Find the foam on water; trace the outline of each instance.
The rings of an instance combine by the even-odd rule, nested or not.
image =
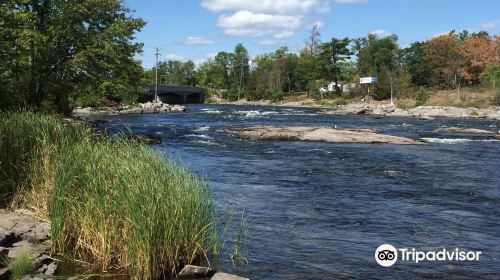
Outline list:
[[[202,126],[200,127],[199,127],[193,130],[193,131],[198,132],[202,132],[207,131],[211,128],[208,126]]]
[[[429,143],[450,144],[458,144],[470,142],[493,142],[500,141],[500,140],[492,139],[486,139],[476,140],[472,139],[456,138],[451,139],[449,138],[421,138],[421,140],[422,140]]]
[[[205,134],[188,134],[183,136],[189,138],[194,138],[209,139],[213,139],[213,138]]]
[[[219,114],[223,112],[222,111],[215,109],[202,109],[200,110],[204,113]]]

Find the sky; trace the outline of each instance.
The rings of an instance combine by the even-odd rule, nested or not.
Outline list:
[[[192,60],[197,64],[214,57],[219,51],[232,51],[237,43],[243,43],[252,57],[267,52],[272,52],[281,46],[287,46],[291,52],[297,52],[302,48],[312,26],[317,24],[320,29],[321,39],[326,42],[332,37],[341,38],[345,37],[354,38],[363,37],[370,33],[385,36],[392,34],[398,35],[400,47],[406,47],[416,41],[424,41],[435,36],[454,30],[460,31],[466,29],[471,32],[486,31],[493,35],[500,34],[500,0],[125,0],[124,5],[135,11],[133,16],[143,18],[148,23],[136,36],[136,41],[144,43],[144,52],[137,57],[147,69],[155,64],[155,48],[160,48],[161,60],[175,59],[182,60]]]

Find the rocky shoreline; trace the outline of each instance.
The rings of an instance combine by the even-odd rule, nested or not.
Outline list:
[[[305,108],[315,108],[322,109],[322,113],[334,115],[370,115],[383,116],[406,117],[412,117],[426,119],[430,119],[438,117],[451,118],[482,118],[487,119],[500,120],[500,106],[489,108],[464,108],[456,107],[434,106],[421,106],[413,108],[404,109],[398,108],[396,106],[385,103],[352,103],[345,105],[339,105],[335,107],[320,105],[304,105],[300,102],[290,102],[275,104],[265,100],[253,101],[240,100],[233,102],[219,102],[215,104],[245,105],[258,106],[298,107]]]
[[[50,258],[50,223],[39,220],[30,215],[20,212],[14,212],[4,209],[0,209],[0,257],[16,258],[24,253],[28,253],[31,258],[35,261],[36,265],[35,269],[37,279],[43,279],[54,275],[57,269],[57,260]],[[10,271],[0,263],[0,279],[10,279]],[[32,279],[29,276],[22,279]]]
[[[327,114],[338,115],[371,115],[384,116],[407,117],[412,117],[428,119],[437,117],[456,118],[482,118],[487,119],[500,120],[500,107],[486,109],[470,108],[447,107],[435,106],[423,106],[407,109],[401,109],[389,104],[385,105],[368,103],[352,103],[354,104],[340,105],[332,109],[327,109],[322,112]]]
[[[151,102],[145,103],[139,103],[137,107],[122,106],[108,107],[98,107],[100,108],[89,107],[81,108],[83,107],[78,107],[73,110],[72,115],[78,117],[88,116],[95,115],[110,115],[133,114],[154,114],[165,113],[184,112],[187,110],[185,106],[177,105],[171,105],[166,103],[158,102],[157,103]]]
[[[22,211],[12,211],[0,208],[0,260],[7,258],[16,258],[24,253],[28,253],[35,263],[33,272],[23,277],[22,280],[36,280],[58,278],[62,277],[55,276],[57,272],[59,261],[50,256],[51,241],[50,238],[50,223],[36,218],[30,213]],[[247,278],[216,271],[210,268],[190,265],[185,265],[178,275],[178,279],[189,279],[193,280],[198,279],[223,280],[250,280]],[[0,262],[0,280],[4,280],[11,279],[11,272],[5,267],[3,262]],[[72,276],[67,279],[85,279],[88,277],[80,276]]]

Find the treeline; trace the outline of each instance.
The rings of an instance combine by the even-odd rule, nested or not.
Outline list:
[[[474,86],[483,85],[497,89],[500,87],[500,36],[490,36],[487,32],[471,33],[464,31],[458,34],[454,31],[430,39],[424,42],[416,42],[405,48],[399,47],[397,35],[381,37],[371,34],[364,38],[333,38],[326,42],[321,42],[317,27],[313,27],[304,47],[298,54],[289,51],[286,47],[282,47],[273,52],[259,55],[250,61],[248,52],[242,44],[237,45],[234,52],[219,52],[215,58],[204,62],[195,70],[193,62],[170,61],[160,64],[159,71],[162,83],[203,86],[210,88],[223,89],[223,97],[233,101],[244,97],[248,99],[267,99],[280,100],[284,94],[295,92],[309,92],[312,98],[321,98],[339,94],[343,92],[348,94],[363,93],[359,85],[359,77],[377,76],[375,98],[380,100],[389,98],[392,92],[395,96],[414,91],[422,87],[441,89],[456,89],[462,86]],[[151,82],[154,78],[154,68],[145,72],[144,81]],[[334,90],[330,92],[319,91],[333,81]]]
[[[0,109],[26,107],[56,111],[65,111],[73,104],[99,105],[103,98],[120,101],[136,100],[141,91],[138,85],[142,69],[140,62],[133,59],[134,55],[142,50],[142,44],[133,43],[134,34],[144,26],[145,22],[130,16],[130,10],[124,7],[121,0],[92,1],[14,0],[2,0],[0,4]]]
[[[386,100],[392,93],[396,96],[423,87],[454,89],[463,86],[485,85],[496,89],[500,88],[500,36],[491,36],[485,32],[473,33],[453,31],[424,42],[416,42],[405,48],[399,46],[397,36],[378,37],[370,34],[365,38],[335,38],[322,42],[318,28],[314,26],[305,42],[305,46],[297,53],[282,47],[271,53],[265,53],[251,59],[246,48],[239,43],[232,52],[219,52],[215,57],[196,66],[192,61],[183,62],[173,60],[160,63],[158,68],[160,84],[197,85],[220,90],[224,98],[231,100],[243,98],[281,100],[285,94],[293,92],[308,92],[312,98],[322,98],[342,93],[351,95],[364,92],[359,86],[359,77],[376,76],[378,80],[374,98]],[[144,70],[134,56],[142,51],[142,44],[134,42],[134,34],[144,26],[145,22],[132,16],[130,11],[118,0],[98,1],[6,0],[0,2],[0,109],[25,107],[62,112],[67,111],[73,106],[97,106],[110,101],[133,103],[146,91],[140,87],[140,83],[155,83],[155,68]],[[336,90],[328,92],[320,90],[333,82]]]

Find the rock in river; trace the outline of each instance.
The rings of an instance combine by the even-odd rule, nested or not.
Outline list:
[[[436,132],[445,133],[454,133],[473,134],[494,134],[494,132],[486,130],[473,128],[452,127],[443,127],[438,129],[437,128]]]
[[[240,138],[254,140],[298,141],[312,141],[336,143],[351,143],[374,144],[380,143],[408,145],[423,144],[423,142],[404,137],[381,134],[377,130],[369,129],[339,129],[328,127],[313,127],[291,126],[254,126],[256,127],[236,128],[228,128],[223,131],[237,134]]]

